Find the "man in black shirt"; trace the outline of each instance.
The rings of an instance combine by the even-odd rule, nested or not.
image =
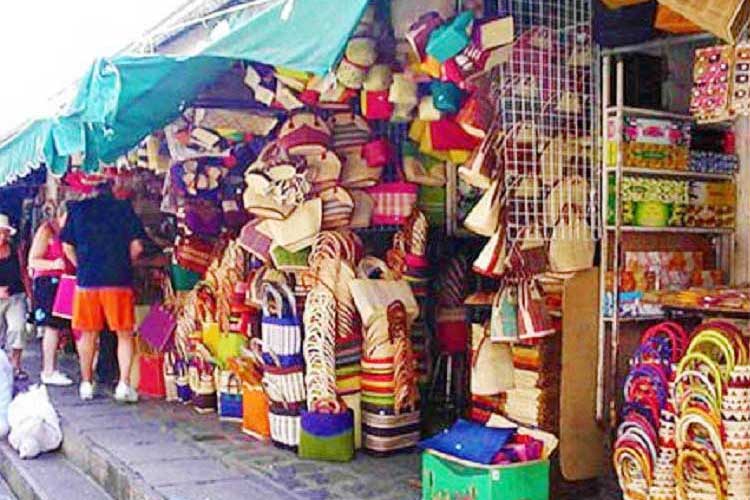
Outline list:
[[[7,215],[0,213],[0,347],[10,352],[10,360],[14,370],[14,374],[17,379],[25,379],[29,377],[21,368],[21,357],[25,342],[25,330],[27,311],[27,304],[17,252],[11,244],[11,238],[16,232]]]

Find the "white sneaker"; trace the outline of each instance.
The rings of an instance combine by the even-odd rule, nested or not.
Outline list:
[[[138,400],[138,395],[136,391],[128,385],[122,382],[119,382],[114,393],[114,397],[117,402],[126,403],[136,403]]]
[[[84,381],[80,383],[79,390],[79,395],[81,400],[85,401],[92,400],[94,396],[94,385],[90,382]]]
[[[69,386],[74,382],[64,374],[56,370],[49,374],[41,373],[41,382],[46,385],[57,386]]]

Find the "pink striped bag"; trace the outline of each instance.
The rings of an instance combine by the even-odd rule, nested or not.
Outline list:
[[[383,183],[366,190],[373,199],[375,203],[371,221],[373,225],[402,225],[410,215],[417,201],[418,193],[418,185],[411,183],[400,181],[395,182]]]

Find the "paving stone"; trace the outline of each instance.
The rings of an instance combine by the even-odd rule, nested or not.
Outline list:
[[[243,474],[237,471],[233,471],[217,460],[206,458],[190,458],[184,459],[161,460],[152,462],[144,462],[132,465],[133,469],[140,474],[148,483],[158,487],[175,484],[208,482],[242,478]]]
[[[228,500],[251,499],[274,500],[293,500],[299,498],[271,483],[265,483],[255,479],[241,479],[199,484],[177,485],[160,487],[159,491],[166,497],[172,500]]]

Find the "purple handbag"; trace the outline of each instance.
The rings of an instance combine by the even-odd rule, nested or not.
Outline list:
[[[139,332],[144,341],[157,352],[164,352],[171,346],[173,339],[173,334],[176,328],[176,320],[172,312],[167,308],[160,304],[153,304],[139,327]]]
[[[190,200],[186,200],[183,209],[184,223],[191,232],[204,237],[216,237],[220,234],[222,226],[222,211],[217,205],[207,200],[194,199]]]

